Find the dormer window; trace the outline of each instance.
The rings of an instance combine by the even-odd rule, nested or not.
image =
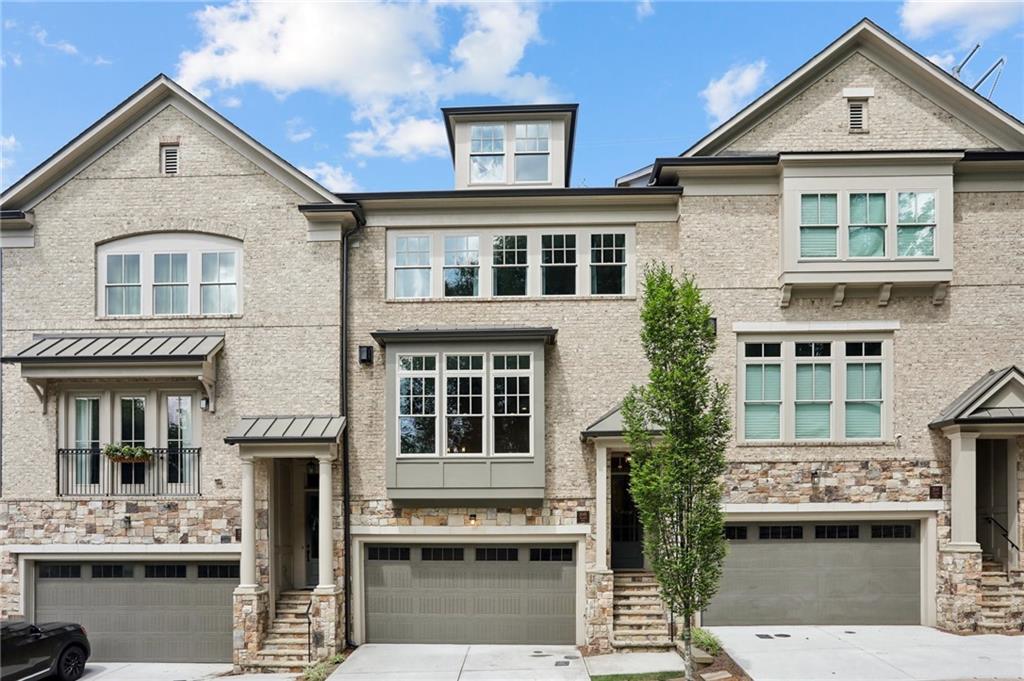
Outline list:
[[[471,126],[470,173],[472,183],[506,183],[505,160],[505,126],[501,124],[480,124]]]
[[[550,123],[544,122],[536,123],[516,123],[515,128],[515,182],[545,182],[549,181],[550,133]]]

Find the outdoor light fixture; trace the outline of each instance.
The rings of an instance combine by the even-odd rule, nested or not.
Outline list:
[[[710,325],[713,335],[717,335],[717,317],[710,317],[709,321]]]
[[[367,365],[373,363],[373,347],[369,345],[360,345],[358,348],[358,360],[360,364]]]
[[[209,399],[204,397],[200,399],[200,409],[203,411],[208,411],[209,409]]]
[[[131,517],[128,515],[124,515],[122,521],[123,525],[126,530],[131,529],[132,521]]]
[[[472,527],[477,525],[477,518],[476,514],[470,514],[469,517],[469,523]]]

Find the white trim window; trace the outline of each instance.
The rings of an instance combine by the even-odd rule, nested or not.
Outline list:
[[[153,315],[188,315],[189,299],[188,253],[158,253],[153,256]]]
[[[100,455],[101,429],[100,424],[101,398],[93,395],[82,395],[73,397],[74,407],[71,415],[73,440],[74,449],[79,450],[74,455],[74,474],[73,483],[76,488],[81,489],[88,485],[97,485],[100,481]]]
[[[505,139],[506,131],[504,122],[494,124],[475,124],[471,126],[470,145],[470,182],[476,184],[502,184],[507,182],[505,164]]]
[[[492,354],[493,408],[492,412],[493,434],[492,451],[498,455],[528,455],[532,453],[532,393],[531,389],[532,373],[531,363],[532,355],[528,353]]]
[[[166,404],[166,440],[168,452],[167,457],[167,481],[171,484],[178,484],[187,483],[192,480],[194,473],[192,469],[193,461],[192,457],[181,451],[192,447],[194,435],[193,414],[193,398],[191,394],[171,394],[165,396]]]
[[[625,292],[626,269],[626,249],[624,233],[599,233],[591,235],[591,242],[590,291],[592,295],[621,295]]]
[[[445,249],[443,274],[444,290],[444,297],[475,297],[479,295],[480,289],[480,260],[479,237],[475,235],[460,235],[458,236],[446,236],[444,240]]]
[[[514,178],[515,183],[547,183],[550,179],[550,146],[551,124],[547,122],[524,122],[514,124],[515,138]]]
[[[839,222],[837,193],[802,193],[800,197],[800,258],[834,258],[838,257],[837,244],[837,237]]]
[[[439,377],[436,355],[431,354],[398,355],[397,373],[398,377],[398,438],[400,455],[433,455],[437,453],[437,384]]]
[[[815,337],[799,336],[741,335],[738,343],[737,434],[740,441],[751,444],[766,443],[870,442],[887,441],[892,437],[891,371],[892,335],[879,333],[857,334],[850,333]]]
[[[541,239],[541,295],[576,295],[576,271],[577,259],[576,234],[542,234]]]
[[[233,314],[237,312],[237,282],[236,253],[229,252],[206,252],[202,253],[200,288],[200,306],[202,314]]]
[[[445,354],[445,418],[446,454],[451,455],[459,454],[480,455],[484,453],[485,432],[484,383],[485,378],[484,365],[485,356],[481,354]]]
[[[492,252],[493,259],[492,270],[493,293],[494,297],[517,296],[526,296],[528,291],[528,237],[524,235],[501,235],[493,237]]]
[[[179,232],[163,232],[126,237],[97,246],[97,315],[110,317],[131,316],[151,317],[240,315],[242,311],[242,242],[232,238],[206,234]]]
[[[119,440],[120,444],[142,447],[146,447],[146,399],[142,396],[122,396],[118,398]],[[143,462],[120,464],[120,485],[145,485],[147,464]]]
[[[394,298],[425,298],[431,296],[431,236],[398,236],[395,241],[394,286]]]
[[[105,308],[109,316],[131,316],[140,315],[142,307],[140,254],[136,253],[107,254],[105,262],[106,267],[105,288]]]
[[[914,258],[925,257],[930,258],[935,256],[936,202],[935,192],[899,192],[897,202],[896,254],[898,258]]]
[[[855,192],[849,194],[848,254],[850,258],[885,258],[886,233],[887,223],[886,196],[885,192]]]

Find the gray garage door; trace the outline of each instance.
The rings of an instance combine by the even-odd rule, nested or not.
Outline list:
[[[122,563],[118,562],[74,563],[47,563],[36,565],[35,609],[37,622],[61,620],[81,623],[86,629],[92,646],[93,658],[98,661],[195,662],[230,662],[232,655],[232,592],[238,581],[238,563]]]
[[[729,539],[729,553],[725,560],[719,592],[702,616],[706,625],[817,624],[920,624],[920,541],[918,521],[872,522],[849,521],[844,523],[764,524],[728,524],[726,532]]]
[[[571,644],[575,642],[575,549],[571,546],[536,545],[482,546],[389,545],[367,545],[364,561],[367,642],[380,643],[416,642],[420,643]]]

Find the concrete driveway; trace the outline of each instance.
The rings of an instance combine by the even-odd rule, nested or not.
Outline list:
[[[1015,637],[995,635],[959,636],[920,626],[747,626],[743,627],[709,627],[721,640],[726,651],[755,681],[949,681],[963,679],[1024,679],[1024,635]]]
[[[232,670],[231,663],[137,663],[115,662],[95,662],[89,661],[86,665],[85,672],[81,678],[85,681],[139,681],[143,679],[150,681],[203,681],[215,678]]]
[[[571,646],[467,645],[366,644],[361,646],[329,677],[329,681],[589,681],[589,676],[580,652]]]

